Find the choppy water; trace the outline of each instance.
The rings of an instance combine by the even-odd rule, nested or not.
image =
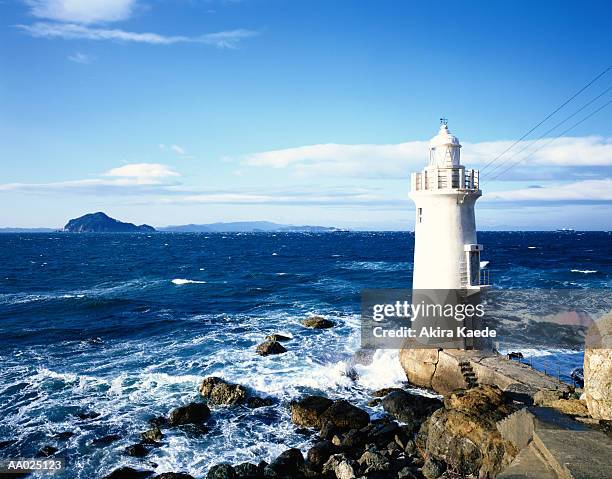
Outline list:
[[[310,439],[296,431],[289,422],[286,402],[307,392],[316,392],[366,405],[371,389],[399,384],[405,379],[394,351],[377,351],[370,365],[355,364],[353,356],[359,347],[359,292],[365,288],[410,288],[413,235],[402,233],[278,234],[165,234],[138,235],[0,234],[0,457],[32,456],[44,445],[56,446],[69,465],[67,477],[84,478],[99,477],[122,464],[152,468],[155,462],[157,472],[184,471],[201,477],[212,463],[268,460],[289,446],[306,447]],[[481,233],[478,240],[485,245],[484,259],[490,260],[492,282],[503,291],[570,288],[584,291],[595,313],[611,306],[598,292],[610,286],[612,275],[612,236],[608,233]],[[162,445],[144,459],[126,457],[123,448],[139,440],[138,433],[148,428],[148,419],[197,398],[196,386],[203,377],[214,374],[251,387],[254,393],[276,399],[275,406],[253,410],[240,408],[214,410],[209,432],[201,434],[169,429]],[[536,348],[537,356],[555,358],[564,375],[581,362],[581,353],[568,350],[576,345],[571,342]],[[285,355],[261,358],[253,350],[266,334],[277,332],[293,336]],[[521,317],[510,319],[500,349],[533,348]],[[336,328],[324,331],[306,330],[298,321],[313,313],[325,315],[337,323]],[[93,445],[93,439],[116,433],[123,438],[107,446]],[[514,311],[532,307],[539,296],[533,292],[533,301],[523,301],[517,309],[508,297],[504,306]],[[80,419],[78,413],[99,412],[98,418]],[[76,433],[68,439],[53,438],[64,431]]]

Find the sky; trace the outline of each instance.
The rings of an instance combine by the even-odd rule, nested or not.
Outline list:
[[[100,210],[120,220],[159,226],[193,223],[260,220],[362,229],[406,230],[414,227],[414,206],[409,197],[410,173],[426,166],[429,139],[437,133],[441,116],[462,143],[462,162],[469,168],[480,168],[483,194],[476,208],[478,229],[555,229],[612,230],[612,86],[611,69],[520,142],[515,142],[612,64],[612,3],[555,1],[469,2],[194,0],[6,0],[0,2],[0,227],[62,227],[69,219]],[[485,166],[511,146],[493,165]]]

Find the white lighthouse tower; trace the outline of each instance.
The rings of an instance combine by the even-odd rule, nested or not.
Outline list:
[[[410,198],[416,203],[416,211],[413,286],[414,290],[459,290],[469,295],[477,292],[488,283],[487,270],[481,270],[480,253],[483,247],[477,243],[474,207],[476,201],[482,193],[479,187],[479,172],[475,170],[466,170],[460,161],[460,144],[458,138],[450,133],[446,119],[441,119],[441,124],[438,134],[431,139],[429,145],[429,160],[427,166],[420,172],[412,173]]]

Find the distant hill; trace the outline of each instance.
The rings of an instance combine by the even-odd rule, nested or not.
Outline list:
[[[252,222],[237,222],[202,224],[192,224],[175,226],[171,226],[158,228],[158,231],[175,232],[326,232],[341,231],[337,228],[329,227],[303,225],[305,226],[286,225],[265,221],[254,221]]]
[[[156,232],[155,228],[145,224],[139,226],[131,223],[122,222],[112,218],[102,212],[97,212],[84,215],[76,219],[72,219],[64,226],[64,231],[69,232],[85,233],[96,232],[124,232],[128,233],[133,232]]]

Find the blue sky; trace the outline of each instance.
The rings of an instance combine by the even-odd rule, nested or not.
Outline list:
[[[481,167],[612,63],[611,2],[473,2],[449,3],[383,1],[73,0],[17,0],[0,2],[0,156],[2,160],[0,226],[62,226],[70,218],[100,209],[122,220],[157,225],[253,220],[379,229],[412,229],[415,211],[408,197],[410,172],[421,168],[428,157],[426,141],[436,133],[440,116],[449,117],[449,128],[463,141],[462,160],[468,167]],[[554,117],[505,156],[511,164],[542,146],[533,156],[498,178],[483,176],[484,197],[477,204],[477,220],[481,229],[612,229],[612,104],[554,142],[548,140],[612,99],[611,90],[536,144],[534,140],[612,85],[611,70]]]

